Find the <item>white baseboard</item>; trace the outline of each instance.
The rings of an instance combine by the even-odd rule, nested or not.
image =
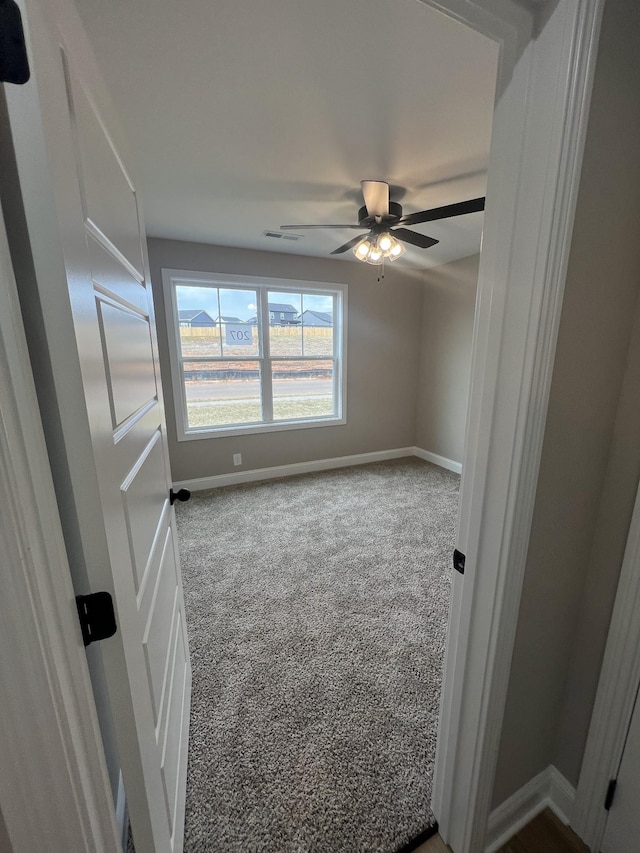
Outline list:
[[[406,447],[386,450],[270,467],[235,472],[188,480],[176,481],[173,485],[174,489],[185,488],[191,491],[205,490],[249,482],[280,478],[321,471],[411,456],[415,456],[451,471],[461,474],[461,464],[417,447]]]
[[[494,853],[543,810],[548,807],[554,812],[563,823],[569,824],[575,796],[575,790],[562,774],[552,765],[550,765],[516,792],[490,814],[488,825],[485,853]]]
[[[422,449],[417,447],[412,448],[414,455],[424,460],[456,473],[461,474],[462,468],[462,464],[460,463],[439,455]]]
[[[575,789],[555,766],[550,767],[551,772],[550,781],[550,807],[564,824],[569,825],[573,817],[573,809],[576,793]]]
[[[209,489],[255,481],[287,477],[302,474],[400,458],[414,455],[414,448],[406,447],[374,452],[311,461],[243,471],[188,480],[181,481],[174,483],[174,489],[184,488],[194,491]]]

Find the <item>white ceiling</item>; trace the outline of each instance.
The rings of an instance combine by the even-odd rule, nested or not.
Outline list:
[[[345,230],[300,231],[304,239],[286,244],[262,235],[286,223],[355,223],[362,200],[358,187],[362,178],[387,180],[394,188],[391,198],[403,204],[405,213],[481,196],[485,191],[497,58],[495,44],[415,0],[76,0],[133,147],[148,233],[153,236],[325,257],[357,232]],[[479,213],[414,227],[442,242],[428,250],[411,249],[397,264],[425,268],[478,252],[483,215]]]

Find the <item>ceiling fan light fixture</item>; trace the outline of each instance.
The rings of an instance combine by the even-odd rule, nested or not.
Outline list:
[[[403,255],[405,251],[404,245],[389,231],[384,231],[376,235],[374,232],[361,238],[352,249],[353,253],[357,259],[373,265],[381,265],[385,259],[392,261]]]
[[[379,235],[377,242],[377,246],[383,253],[386,257],[390,253],[396,241],[389,232],[384,232]]]
[[[372,248],[372,244],[368,237],[364,237],[363,239],[359,241],[353,249],[353,252],[356,258],[360,260],[366,260]]]
[[[388,260],[393,261],[400,257],[404,254],[406,250],[403,244],[395,239],[393,247],[389,250]]]
[[[392,232],[383,232],[377,237],[376,245],[379,251],[381,251],[384,258],[392,261],[403,255],[405,251],[404,245],[394,236]]]

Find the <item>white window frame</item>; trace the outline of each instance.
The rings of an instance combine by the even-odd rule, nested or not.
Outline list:
[[[347,284],[236,275],[187,270],[163,269],[162,274],[177,437],[177,441],[185,441],[298,429],[315,428],[344,425],[346,421]],[[270,384],[261,370],[261,394],[264,422],[243,425],[213,426],[189,429],[185,386],[182,376],[182,358],[179,337],[179,318],[174,281],[191,286],[255,289],[258,293],[257,318],[259,341],[259,354],[242,360],[256,360],[263,366],[269,365],[272,360],[302,360],[297,356],[271,356],[269,349],[269,330],[271,326],[268,308],[268,292],[272,291],[321,295],[330,294],[336,297],[333,331],[333,394],[337,410],[332,416],[272,422],[272,397]]]

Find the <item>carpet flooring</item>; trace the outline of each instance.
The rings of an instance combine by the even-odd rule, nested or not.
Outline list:
[[[188,504],[176,506],[193,678],[193,687],[184,853],[358,853],[393,853],[433,824],[430,802],[459,485],[459,476],[414,458],[393,461],[196,493]]]

